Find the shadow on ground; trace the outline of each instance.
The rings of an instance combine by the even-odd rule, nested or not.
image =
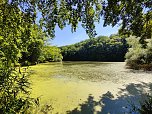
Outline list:
[[[133,111],[134,109],[133,104],[138,107],[140,103],[146,99],[147,93],[151,93],[152,89],[152,83],[146,83],[142,82],[138,84],[131,83],[127,85],[126,84],[124,89],[121,89],[120,87],[120,91],[118,93],[116,98],[114,98],[114,95],[109,91],[101,96],[99,101],[95,101],[93,96],[91,95],[89,95],[87,101],[79,105],[80,106],[70,111],[67,111],[68,114],[138,114],[138,112],[137,111]],[[96,107],[100,108],[100,110],[96,110]]]

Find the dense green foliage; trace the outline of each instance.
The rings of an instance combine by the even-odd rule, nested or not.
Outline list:
[[[39,26],[35,24],[35,25],[32,26],[30,30],[30,34],[31,34],[30,38],[31,38],[27,47],[27,49],[21,52],[21,56],[19,60],[19,63],[21,63],[21,65],[27,65],[36,64],[40,62],[51,61],[49,60],[56,61],[61,61],[62,59],[62,55],[59,53],[61,53],[59,48],[55,47],[56,46],[51,46],[47,45],[47,37],[46,37],[47,35],[42,31]]]
[[[95,22],[99,22],[101,16],[103,16],[104,24],[104,26],[110,25],[114,26],[118,24],[122,26],[122,32],[127,31],[131,33],[136,36],[148,36],[148,34],[152,34],[149,32],[150,28],[146,26],[149,24],[152,17],[151,16],[152,5],[150,0],[127,0],[129,1],[123,0],[71,0],[55,0],[51,1],[45,0],[10,0],[12,1],[6,0],[1,0],[1,4],[7,3],[14,4],[17,6],[21,8],[21,9],[24,13],[28,13],[28,17],[26,18],[30,18],[33,17],[32,21],[35,21],[36,16],[36,12],[41,12],[42,16],[40,20],[40,25],[44,27],[46,32],[50,35],[54,37],[55,27],[57,25],[62,29],[68,24],[72,26],[72,31],[75,31],[79,22],[81,22],[82,26],[90,36],[94,36],[96,34],[94,29],[95,29],[94,21]],[[140,32],[144,30],[146,32]]]
[[[104,26],[110,25],[114,26],[119,23],[121,26],[120,33],[131,35],[134,35],[141,38],[140,41],[142,43],[144,43],[144,39],[146,38],[150,38],[152,34],[152,31],[150,23],[151,23],[152,18],[152,14],[151,9],[152,11],[152,5],[151,0],[104,0],[102,4],[103,7],[102,14],[104,17]]]
[[[111,35],[110,37],[102,36],[96,37],[98,38],[93,38],[77,43],[72,45],[66,46],[61,47],[63,58],[63,60],[68,61],[124,61],[124,57],[127,51],[127,48],[128,46],[126,42],[125,38],[121,38],[120,36],[116,35]]]
[[[57,25],[62,29],[67,25],[71,25],[72,31],[76,31],[76,29],[79,21],[80,22],[81,22],[83,28],[85,28],[86,32],[88,35],[93,36],[96,34],[95,31],[95,27],[94,22],[98,22],[100,18],[101,8],[102,10],[101,4],[101,0],[58,0],[1,0],[0,4],[10,4],[18,6],[21,10],[23,12],[28,14],[27,18],[30,18],[34,23],[36,20],[36,14],[38,11],[41,16],[41,18],[39,21],[39,25],[52,37],[54,36],[55,28]]]
[[[152,39],[147,40],[148,44],[147,42],[147,47],[145,48],[142,47],[142,45],[139,40],[140,40],[140,38],[136,38],[132,36],[133,37],[131,37],[127,39],[128,43],[130,46],[128,53],[126,55],[126,59],[127,65],[131,68],[137,69],[152,70]]]
[[[38,62],[44,62],[49,61],[52,62],[50,61],[57,62],[62,61],[62,57],[63,58],[61,54],[61,51],[58,47],[54,46],[44,46],[41,52],[41,54],[39,58]]]
[[[28,77],[26,72],[21,72],[20,68],[15,68],[15,66],[21,56],[21,52],[25,51],[29,45],[29,41],[33,39],[30,36],[30,30],[32,23],[30,19],[26,14],[27,13],[22,13],[17,6],[18,5],[12,4],[0,4],[0,59],[0,109],[0,113],[5,114],[10,114],[23,113],[28,112],[28,110],[32,105],[32,100],[29,96],[29,91],[26,90],[30,87],[29,86]],[[24,93],[24,97],[20,96]]]
[[[38,62],[38,60],[40,56],[42,49],[47,38],[46,39],[46,34],[39,28],[41,27],[37,27],[39,26],[35,24],[31,26],[30,31],[30,38],[28,44],[25,51],[24,49],[21,53],[21,57],[19,59],[19,63],[21,63],[23,65],[27,65],[28,63],[32,64],[36,64],[34,63]]]

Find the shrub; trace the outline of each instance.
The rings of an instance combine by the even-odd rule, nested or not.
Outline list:
[[[126,59],[127,67],[128,65],[130,69],[131,68],[138,70],[139,69],[148,70],[152,70],[152,40],[149,40],[148,45],[147,43],[147,48],[143,48],[139,41],[140,41],[140,38],[136,38],[132,36],[131,37],[127,39],[128,43],[130,47],[127,53],[126,54]]]

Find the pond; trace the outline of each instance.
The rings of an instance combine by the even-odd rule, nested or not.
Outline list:
[[[107,114],[107,113],[116,114],[129,113],[130,109],[129,106],[131,101],[134,101],[136,105],[141,98],[142,101],[146,93],[151,93],[152,87],[152,72],[147,72],[131,70],[125,68],[125,62],[75,62],[67,61],[69,62],[53,63],[49,63],[39,64],[35,66],[30,66],[30,70],[32,73],[30,79],[32,83],[32,97],[40,97],[41,101],[41,104],[50,104],[52,107],[51,113],[55,114],[57,113],[62,114]]]

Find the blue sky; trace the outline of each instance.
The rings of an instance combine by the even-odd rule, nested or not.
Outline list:
[[[84,40],[89,38],[85,31],[85,29],[81,27],[81,24],[78,24],[78,28],[77,28],[76,32],[72,33],[71,31],[71,27],[72,26],[68,25],[62,30],[57,26],[55,30],[55,38],[49,42],[49,44],[57,46],[63,46],[73,44]],[[104,20],[100,19],[100,23],[98,24],[99,23],[95,23],[96,29],[95,29],[97,33],[96,37],[101,35],[104,36],[110,36],[111,34],[115,34],[119,31],[118,30],[120,27],[117,25],[114,27],[109,26],[105,27],[103,27],[103,21]],[[36,19],[37,23],[40,18],[41,16],[41,14],[39,11],[37,14],[37,21]]]
[[[80,24],[79,23],[77,31],[73,33],[71,31],[71,27],[69,26],[66,27],[62,30],[60,30],[57,26],[56,29],[55,37],[51,42],[50,41],[51,45],[61,46],[73,44],[89,38],[87,34],[86,34],[84,29],[82,28]],[[109,35],[114,34],[118,32],[119,27],[116,24],[116,26],[112,28],[111,26],[103,27],[103,21],[101,21],[100,24],[96,23],[96,28],[97,36],[103,35],[106,36],[111,36]]]

